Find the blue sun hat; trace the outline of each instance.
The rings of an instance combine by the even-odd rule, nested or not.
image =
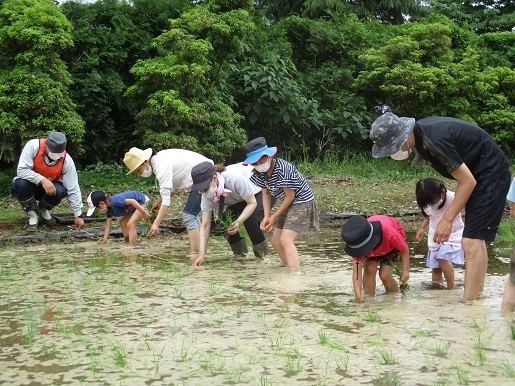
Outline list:
[[[268,147],[266,141],[264,137],[258,137],[248,142],[243,148],[247,156],[242,165],[250,165],[254,164],[259,161],[259,159],[265,155],[272,157],[277,153],[277,147]]]
[[[374,143],[372,150],[372,154],[374,158],[391,156],[401,149],[402,145],[407,141],[415,125],[415,118],[400,117],[390,112],[386,112],[375,120],[371,127],[370,138]]]

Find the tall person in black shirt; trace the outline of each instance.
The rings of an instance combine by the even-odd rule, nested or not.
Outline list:
[[[371,154],[375,157],[391,157],[398,160],[406,159],[412,150],[416,149],[423,159],[430,163],[433,168],[445,177],[454,179],[458,182],[454,200],[437,227],[433,238],[436,243],[442,243],[448,240],[453,220],[464,207],[465,209],[465,227],[463,232],[462,245],[465,256],[465,277],[463,301],[475,300],[483,290],[488,262],[486,243],[494,240],[502,216],[511,179],[508,159],[489,134],[476,125],[459,119],[447,117],[431,117],[417,120],[413,118],[399,117],[388,111],[378,118],[372,125],[370,137],[374,143]]]

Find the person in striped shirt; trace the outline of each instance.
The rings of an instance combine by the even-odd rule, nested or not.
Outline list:
[[[262,188],[262,196],[264,212],[264,217],[260,225],[262,230],[268,233],[272,233],[272,245],[286,267],[299,269],[300,263],[298,251],[295,245],[295,239],[302,232],[313,232],[319,229],[318,211],[314,195],[306,180],[293,164],[275,156],[277,152],[277,147],[268,147],[265,138],[259,137],[252,140],[245,145],[244,150],[247,156],[243,164],[254,166],[254,171],[250,181]],[[283,201],[278,209],[272,214],[271,196]]]

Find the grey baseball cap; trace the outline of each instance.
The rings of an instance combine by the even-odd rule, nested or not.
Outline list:
[[[62,152],[66,149],[67,141],[65,134],[64,134],[60,132],[53,131],[47,136],[46,140],[46,144],[51,151],[56,152]]]
[[[387,112],[376,119],[371,127],[370,138],[374,143],[372,150],[373,157],[383,157],[390,156],[398,151],[407,140],[413,130],[415,123],[415,118],[399,117],[391,112]]]

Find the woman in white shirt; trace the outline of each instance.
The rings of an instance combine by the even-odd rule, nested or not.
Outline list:
[[[160,198],[152,205],[152,212],[159,211],[146,237],[150,238],[156,236],[160,225],[170,204],[172,194],[176,189],[190,190],[190,194],[182,212],[182,219],[187,229],[191,253],[199,253],[199,218],[201,195],[197,190],[192,190],[192,184],[191,171],[194,166],[201,162],[207,161],[213,164],[211,160],[195,152],[181,149],[168,149],[160,151],[153,156],[150,148],[143,150],[133,147],[125,154],[124,163],[129,169],[128,175],[134,173],[146,179],[154,174],[159,184]]]
[[[200,236],[199,253],[193,265],[201,265],[205,258],[211,226],[212,214],[213,210],[223,211],[222,218],[232,218],[232,223],[226,231],[226,237],[234,254],[239,256],[246,255],[248,251],[246,241],[239,233],[239,228],[244,225],[253,245],[254,256],[263,258],[267,253],[267,242],[264,234],[260,227],[264,214],[261,196],[261,189],[252,183],[249,178],[253,168],[237,164],[227,166],[219,165],[215,166],[208,162],[202,162],[194,167],[191,173],[193,181],[192,190],[198,190],[202,195],[201,207],[202,213],[202,223],[200,229]]]

